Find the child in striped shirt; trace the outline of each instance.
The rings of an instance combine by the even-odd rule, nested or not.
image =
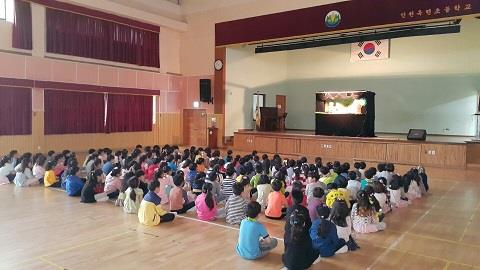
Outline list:
[[[234,178],[235,173],[235,169],[234,168],[229,166],[226,171],[226,176],[223,180],[222,185],[223,193],[226,198],[228,198],[233,195],[233,189],[232,191],[233,185],[236,181]]]
[[[232,187],[233,193],[229,198],[225,206],[226,216],[226,221],[228,224],[235,225],[240,224],[243,219],[246,218],[246,209],[248,201],[243,198],[242,194],[244,191],[243,183],[234,183]]]

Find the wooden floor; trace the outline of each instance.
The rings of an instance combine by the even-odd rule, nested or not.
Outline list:
[[[2,204],[0,208],[0,269],[176,269],[280,269],[282,265],[283,241],[272,253],[262,260],[252,262],[241,259],[234,252],[238,234],[238,228],[226,226],[224,222],[207,223],[196,220],[193,213],[178,218],[172,223],[150,228],[138,224],[136,215],[128,215],[110,202],[88,205],[79,203],[79,198],[69,198],[61,191],[41,187],[25,188],[16,188],[12,185],[2,185],[0,189]],[[431,195],[415,202],[410,208],[398,210],[386,217],[387,230],[376,234],[357,236],[361,250],[323,260],[311,269],[444,269],[455,270],[480,269],[480,183],[476,172],[449,172],[438,170],[431,173]],[[263,219],[272,236],[283,238],[283,223]]]

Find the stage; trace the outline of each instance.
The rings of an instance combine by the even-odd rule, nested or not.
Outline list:
[[[347,137],[315,135],[315,131],[289,130],[282,132],[264,132],[252,130],[240,130],[234,133],[234,146],[236,150],[249,152],[255,150],[261,153],[278,154],[292,157],[305,156],[312,158],[319,156],[326,162],[337,160],[351,162],[357,161],[376,162],[389,162],[414,166],[418,165],[447,168],[465,168],[467,163],[467,142],[474,137],[428,135],[426,141],[410,141],[406,139],[406,134],[397,134],[377,133],[375,137]]]

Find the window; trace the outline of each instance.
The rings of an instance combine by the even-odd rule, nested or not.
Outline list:
[[[104,60],[158,68],[160,67],[159,60],[159,33],[133,27],[92,17],[54,9],[46,8],[46,51],[52,53]]]
[[[14,0],[0,0],[0,20],[5,20],[9,22],[13,23],[14,19]]]
[[[0,0],[0,19],[1,19],[5,20],[6,18],[6,0]]]

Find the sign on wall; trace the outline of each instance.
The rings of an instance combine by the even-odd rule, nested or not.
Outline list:
[[[370,41],[355,43],[351,44],[351,56],[350,61],[353,62],[375,60],[383,60],[389,58],[390,41],[387,39],[383,39],[385,40],[380,40]]]

